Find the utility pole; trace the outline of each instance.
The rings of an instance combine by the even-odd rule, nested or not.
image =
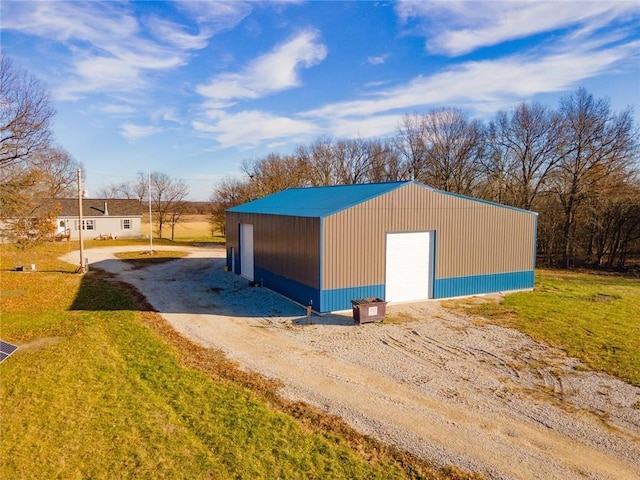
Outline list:
[[[151,180],[150,169],[148,172],[148,199],[149,221],[149,227],[150,249],[149,254],[153,256],[153,233],[152,216],[152,212],[151,189]]]
[[[80,259],[80,264],[77,273],[85,273],[84,258],[83,231],[83,205],[82,203],[83,197],[82,178],[81,169],[78,169],[77,173],[78,175],[78,194],[79,228]]]

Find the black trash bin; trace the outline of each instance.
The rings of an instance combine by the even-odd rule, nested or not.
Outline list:
[[[385,318],[386,305],[385,301],[375,297],[370,297],[361,299],[351,300],[353,312],[353,317],[356,323],[360,324],[381,321]]]

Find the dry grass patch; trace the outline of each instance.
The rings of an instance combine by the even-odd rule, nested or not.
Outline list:
[[[200,242],[224,244],[225,240],[223,236],[218,232],[211,233],[211,225],[207,215],[186,215],[181,218],[179,222],[175,227],[173,234],[174,240],[178,242],[189,242],[193,243]],[[162,238],[171,238],[172,233],[170,226],[163,228]],[[141,227],[143,232],[148,232],[149,228],[148,223],[142,223]]]
[[[592,369],[607,372],[635,385],[640,385],[640,308],[640,283],[637,279],[589,273],[538,269],[536,273],[536,285],[533,292],[522,292],[506,295],[502,301],[498,302],[461,299],[443,304],[458,311],[479,316],[497,324],[516,328],[539,340],[564,350],[570,355],[580,359]]]
[[[399,312],[395,312],[391,313],[387,311],[382,323],[389,324],[399,324],[412,322],[418,319],[409,313],[401,311]]]

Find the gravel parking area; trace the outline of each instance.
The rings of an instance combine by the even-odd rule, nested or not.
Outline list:
[[[189,257],[136,270],[112,257],[115,247],[88,250],[89,264],[118,274],[119,278],[135,286],[175,329],[195,342],[221,350],[243,367],[283,382],[282,396],[307,402],[340,416],[360,431],[444,465],[451,464],[497,479],[640,479],[640,389],[607,375],[588,371],[578,361],[515,330],[497,327],[443,308],[436,302],[387,306],[390,314],[402,313],[411,320],[395,324],[354,324],[350,312],[312,317],[312,324],[307,324],[305,309],[264,288],[251,287],[245,279],[223,270],[223,248],[189,248]],[[77,251],[66,256],[75,264]],[[136,247],[118,247],[131,252]]]

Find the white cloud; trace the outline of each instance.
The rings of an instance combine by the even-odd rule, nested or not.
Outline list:
[[[371,89],[381,87],[389,83],[389,80],[380,80],[378,81],[373,81],[364,83],[362,86],[367,89]]]
[[[3,23],[2,29],[21,31],[46,38],[50,38],[60,42],[67,42],[75,40],[82,40],[96,46],[107,45],[124,38],[129,38],[137,32],[138,28],[137,22],[129,10],[120,3],[110,2],[99,4],[95,2],[77,3],[79,2],[58,1],[54,2],[6,2],[3,6],[3,13],[6,17],[10,17],[12,21]]]
[[[215,139],[222,148],[247,145],[257,146],[262,142],[268,140],[272,141],[284,138],[290,139],[297,136],[305,136],[317,133],[317,128],[313,123],[274,115],[266,112],[252,110],[231,114],[220,111],[214,113],[210,111],[211,122],[195,121],[191,124],[196,131],[214,135]]]
[[[158,120],[180,124],[184,124],[183,120],[180,116],[177,110],[172,108],[166,107],[160,107],[150,113],[150,116],[153,121],[158,121]]]
[[[497,45],[503,42],[570,27],[582,27],[583,33],[618,18],[628,21],[628,15],[640,13],[640,3],[631,1],[613,2],[591,1],[550,1],[528,2],[523,1],[501,2],[472,2],[466,1],[428,2],[411,0],[397,3],[396,13],[405,22],[414,19],[424,22],[422,26],[424,33],[428,34],[427,47],[429,51],[456,56],[468,53],[482,47]]]
[[[126,139],[131,141],[159,133],[163,130],[159,128],[152,126],[146,126],[136,125],[132,123],[126,123],[121,126],[120,134]]]
[[[386,55],[372,56],[368,57],[367,62],[371,65],[379,65],[384,64],[389,56],[390,55],[384,54]]]
[[[393,114],[389,115],[375,115],[364,117],[337,118],[330,120],[328,128],[333,136],[340,138],[363,138],[384,137],[396,132],[398,126],[402,120],[403,114]]]
[[[207,28],[202,29],[198,34],[189,34],[186,27],[167,20],[161,19],[157,17],[152,17],[146,22],[152,33],[158,40],[167,42],[182,50],[198,50],[206,47],[209,39],[212,35],[211,31]]]
[[[59,64],[58,85],[52,85],[53,93],[58,100],[74,100],[94,92],[104,93],[133,92],[149,86],[149,74],[170,70],[186,63],[190,51],[203,48],[212,33],[205,28],[194,34],[187,33],[186,28],[177,24],[152,18],[146,23],[157,38],[153,40],[127,4],[116,2],[77,2],[58,1],[54,2],[5,2],[2,13],[13,20],[3,25],[3,29],[20,31],[58,42],[64,45],[71,54],[70,64]]]
[[[517,55],[495,60],[462,63],[458,66],[428,77],[419,76],[405,84],[369,95],[367,99],[336,103],[304,113],[306,118],[333,118],[364,117],[399,110],[408,110],[420,107],[453,104],[481,110],[494,110],[506,104],[529,98],[536,94],[562,91],[576,87],[583,80],[613,69],[621,62],[634,56],[640,46],[640,42],[636,41],[606,49],[591,49],[566,51],[539,57],[532,55]]]
[[[214,29],[215,33],[233,28],[252,12],[254,2],[232,1],[208,0],[180,0],[173,2],[178,8],[196,20],[199,24],[208,26]]]
[[[319,33],[314,30],[308,30],[300,33],[288,41],[277,46],[268,53],[257,58],[237,73],[225,73],[215,77],[209,84],[197,86],[197,92],[208,98],[219,100],[242,99],[254,99],[300,85],[299,71],[300,67],[310,67],[322,61],[327,56],[327,47],[318,41]]]
[[[134,114],[136,110],[132,106],[119,103],[121,104],[108,104],[95,108],[99,111],[103,113],[108,115],[119,116],[128,116]]]

